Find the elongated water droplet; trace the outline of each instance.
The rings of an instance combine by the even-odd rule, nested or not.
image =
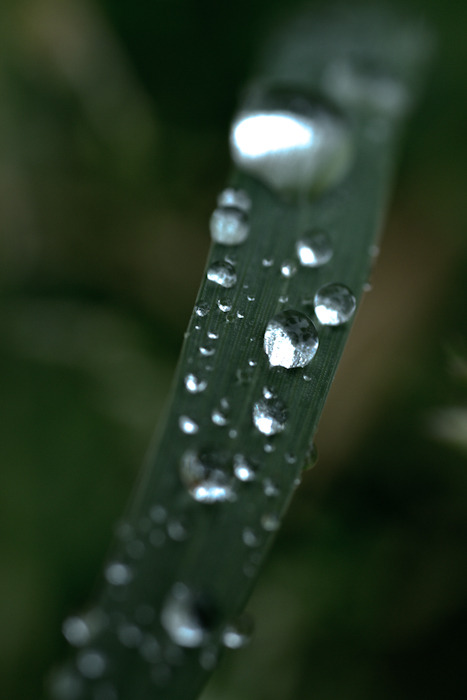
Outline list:
[[[181,583],[176,583],[172,588],[163,606],[161,614],[161,622],[172,641],[181,646],[195,648],[201,646],[205,641],[211,627],[215,615],[213,607],[205,596],[193,593],[187,586]]]
[[[217,199],[218,207],[234,207],[242,210],[247,213],[251,208],[251,200],[247,192],[243,190],[229,187],[223,190],[219,195]]]
[[[317,230],[300,239],[296,245],[297,255],[302,266],[315,268],[326,264],[332,258],[333,252],[330,236],[325,231]]]
[[[187,416],[183,415],[179,417],[179,424],[180,430],[186,434],[191,435],[198,433],[199,428],[198,424],[194,420]]]
[[[302,94],[286,88],[271,89],[267,91],[258,88],[247,97],[247,107],[236,116],[231,128],[230,141],[232,158],[238,167],[254,175],[273,189],[288,195],[320,191],[337,183],[349,169],[352,151],[352,140],[348,126],[337,110],[320,97]]]
[[[314,298],[314,308],[316,316],[322,325],[338,326],[348,321],[353,315],[356,308],[356,300],[353,294],[345,285],[334,283],[321,287],[317,292]]]
[[[234,473],[237,479],[244,482],[252,481],[256,479],[256,475],[257,467],[252,461],[247,459],[243,454],[235,454],[234,457]]]
[[[207,386],[207,380],[200,380],[196,375],[192,374],[187,374],[184,380],[185,386],[188,392],[194,394],[203,392]]]
[[[263,434],[268,436],[276,434],[283,431],[286,425],[287,419],[287,411],[284,403],[278,399],[261,399],[254,404],[253,409],[253,421],[256,428]]]
[[[226,245],[238,245],[242,243],[247,239],[249,232],[249,224],[248,217],[244,210],[233,206],[223,206],[214,210],[210,220],[210,227],[211,237],[214,242]]]
[[[237,278],[234,267],[228,263],[223,261],[219,261],[211,264],[207,272],[207,278],[208,280],[226,288],[231,288],[236,284]]]
[[[244,647],[250,640],[253,632],[254,624],[252,616],[247,613],[243,613],[224,628],[222,635],[222,642],[225,647],[232,649],[239,649]]]
[[[198,454],[190,449],[182,457],[180,465],[180,477],[191,496],[198,502],[209,504],[227,501],[235,499],[233,474],[226,454],[210,451],[206,451]]]
[[[288,369],[306,366],[312,359],[316,353],[318,346],[318,334],[312,322],[305,313],[293,310],[286,310],[273,317],[268,324],[264,336],[264,349],[268,357],[271,366],[281,366]]]

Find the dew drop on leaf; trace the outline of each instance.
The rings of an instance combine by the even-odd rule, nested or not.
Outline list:
[[[194,394],[203,392],[207,386],[207,381],[199,379],[196,375],[190,373],[185,376],[184,381],[185,387],[188,392]]]
[[[320,323],[324,325],[337,326],[347,322],[354,314],[356,307],[356,301],[355,297],[352,293],[345,285],[334,283],[321,287],[317,292],[314,298],[314,311]]]
[[[318,348],[318,334],[311,320],[302,312],[291,310],[287,310],[277,314],[268,323],[264,336],[264,349],[268,357],[271,366],[280,366],[290,369],[306,366],[313,358]]]
[[[176,583],[172,588],[163,606],[161,614],[161,622],[172,641],[181,646],[192,648],[200,647],[204,642],[211,627],[214,617],[214,609],[205,596],[193,593],[184,583]]]
[[[249,222],[248,217],[245,211],[235,206],[222,206],[214,210],[210,220],[210,231],[212,240],[216,243],[227,245],[238,245],[242,243],[247,239],[249,232]]]
[[[243,190],[229,187],[223,190],[219,195],[217,199],[217,203],[218,207],[233,207],[248,212],[251,208],[251,200],[247,192]]]
[[[214,262],[209,266],[207,273],[207,278],[208,280],[225,288],[231,288],[236,284],[237,278],[234,267],[229,263],[222,261]]]
[[[125,586],[132,580],[133,576],[131,568],[127,565],[121,562],[113,562],[108,564],[105,570],[105,577],[109,584],[116,586]]]
[[[287,260],[282,263],[281,268],[281,273],[283,277],[289,278],[296,274],[297,270],[297,266],[295,262],[291,260]]]
[[[194,420],[187,416],[183,415],[179,417],[179,424],[180,430],[186,434],[191,435],[198,433],[199,428],[198,424]]]
[[[254,623],[252,616],[246,613],[243,613],[226,626],[223,630],[221,639],[224,646],[230,649],[239,649],[244,647],[250,640],[253,633]]]
[[[267,436],[274,435],[283,431],[285,428],[287,420],[287,411],[284,403],[278,399],[262,399],[254,403],[253,410],[253,422],[258,431]]]
[[[209,451],[199,453],[189,450],[183,454],[180,465],[180,478],[190,494],[196,501],[207,504],[218,503],[235,499],[233,473],[230,467],[228,458],[225,454]]]
[[[243,482],[247,482],[255,480],[257,467],[252,461],[247,459],[244,454],[235,454],[233,462],[234,466],[233,467],[236,478]]]
[[[296,247],[297,256],[302,266],[314,268],[319,267],[329,262],[333,254],[333,250],[331,240],[328,233],[321,230],[317,230],[303,237],[297,242]]]

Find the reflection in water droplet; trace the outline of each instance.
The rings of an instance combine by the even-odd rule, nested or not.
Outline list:
[[[121,644],[126,647],[131,648],[137,648],[142,641],[143,635],[139,627],[136,625],[128,623],[124,623],[119,626],[117,632],[117,636]]]
[[[217,305],[220,311],[224,313],[231,311],[232,307],[231,303],[225,301],[219,300],[218,299],[217,304]]]
[[[251,209],[251,200],[246,191],[229,187],[223,190],[219,195],[217,199],[218,207],[235,207],[244,211],[247,212]]]
[[[210,220],[210,227],[211,237],[214,242],[225,245],[238,245],[242,243],[247,239],[249,232],[249,226],[248,217],[242,209],[232,206],[223,206],[214,210]]]
[[[239,649],[244,647],[250,640],[253,632],[254,624],[252,616],[244,612],[224,628],[222,635],[222,642],[225,647],[232,649]]]
[[[202,302],[195,306],[195,311],[196,315],[200,317],[204,317],[209,313],[210,307],[207,303]]]
[[[185,386],[188,392],[193,394],[202,392],[206,389],[207,385],[207,380],[201,380],[193,374],[187,374],[184,379]]]
[[[129,566],[120,562],[112,562],[106,567],[105,572],[105,577],[109,584],[116,586],[125,586],[132,580],[133,576],[132,571]]]
[[[198,502],[209,504],[227,501],[236,499],[233,489],[234,483],[233,475],[229,467],[228,458],[225,454],[211,451],[206,451],[199,454],[189,450],[182,457],[180,465],[180,477],[191,496]]]
[[[79,653],[76,658],[76,664],[79,671],[85,678],[92,679],[96,679],[102,676],[106,669],[106,660],[103,654],[97,650],[86,650]]]
[[[281,366],[288,369],[306,366],[313,359],[318,347],[318,334],[313,324],[306,314],[293,310],[286,310],[273,317],[268,324],[264,336],[264,349],[268,357],[271,366]]]
[[[244,482],[251,481],[255,480],[256,476],[256,470],[257,468],[255,464],[249,460],[242,454],[236,454],[234,457],[234,473],[237,479]]]
[[[286,425],[287,417],[287,411],[284,403],[278,399],[261,399],[254,404],[253,409],[253,421],[255,426],[262,434],[270,436],[283,431]]]
[[[231,288],[236,284],[237,278],[234,267],[230,264],[223,261],[219,261],[211,264],[207,272],[207,278],[208,280],[226,288]]]
[[[280,295],[278,299],[279,303],[283,304],[288,302],[288,296],[286,295]]]
[[[199,352],[202,356],[207,357],[214,355],[215,351],[215,348],[213,347],[200,346],[199,351]]]
[[[205,641],[214,617],[213,607],[205,596],[195,594],[185,585],[177,582],[172,588],[163,606],[161,614],[161,622],[172,641],[181,646],[194,648],[202,645]]]
[[[179,417],[179,424],[180,430],[186,434],[192,435],[198,433],[199,428],[198,424],[192,419],[187,416],[183,415]]]
[[[276,395],[273,389],[269,388],[271,387],[264,386],[262,392],[265,399],[271,399],[275,397]]]
[[[279,528],[280,522],[279,517],[274,513],[265,513],[261,518],[261,524],[264,530],[270,532],[275,531]]]
[[[302,266],[315,268],[324,265],[332,258],[333,253],[332,244],[329,236],[325,231],[317,230],[304,237],[297,242],[296,247],[297,255]]]
[[[295,262],[290,260],[287,260],[282,263],[281,268],[281,273],[283,277],[289,278],[296,274],[297,270],[297,266]]]
[[[219,409],[213,409],[212,413],[211,414],[211,418],[213,423],[218,426],[223,427],[227,425],[229,421],[225,414]]]
[[[271,258],[264,258],[262,261],[262,266],[266,268],[270,268],[274,264],[274,260]]]
[[[294,194],[310,191],[316,192],[333,185],[341,179],[348,169],[352,152],[352,141],[348,127],[338,112],[321,98],[309,96],[286,89],[279,88],[263,92],[258,89],[250,94],[248,108],[236,115],[231,129],[230,142],[232,158],[238,167],[256,176],[273,189],[283,193]]]
[[[345,285],[335,283],[322,286],[317,292],[314,298],[314,308],[316,316],[322,325],[338,326],[348,321],[354,314],[356,307],[356,300],[353,294]]]

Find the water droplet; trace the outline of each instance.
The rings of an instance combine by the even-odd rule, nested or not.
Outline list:
[[[278,399],[261,399],[254,404],[253,409],[253,421],[256,428],[263,434],[268,436],[276,434],[284,430],[287,419],[287,411],[283,402]]]
[[[243,529],[242,537],[243,541],[246,546],[251,547],[257,547],[260,543],[259,538],[252,528],[247,527]]]
[[[269,388],[271,387],[264,386],[262,392],[265,399],[271,399],[275,398],[276,395],[273,389]]]
[[[247,459],[243,454],[236,454],[233,461],[234,465],[234,473],[237,479],[244,482],[252,481],[256,479],[257,465],[252,462],[253,461]]]
[[[227,425],[229,421],[228,419],[223,412],[219,409],[214,409],[211,414],[211,418],[213,423],[218,426],[223,427]]]
[[[329,236],[325,231],[317,230],[302,238],[296,244],[296,252],[301,265],[308,267],[315,268],[324,265],[332,259],[333,251],[331,240]]]
[[[262,266],[266,268],[270,268],[274,264],[274,260],[271,258],[264,258],[262,261]]]
[[[269,498],[274,498],[278,496],[280,492],[277,486],[270,478],[265,478],[263,484],[264,494]]]
[[[172,641],[181,646],[193,648],[201,646],[205,641],[213,622],[214,614],[213,607],[205,596],[193,593],[187,586],[181,583],[176,583],[172,588],[163,606],[161,617],[161,622]]]
[[[303,467],[303,471],[310,469],[314,467],[316,463],[318,458],[318,454],[317,449],[314,443],[315,442],[311,442],[306,453]]]
[[[97,679],[103,675],[107,666],[105,657],[99,650],[86,650],[78,653],[76,660],[77,668],[84,677],[90,679]]]
[[[180,467],[180,476],[189,493],[196,501],[207,504],[235,500],[233,474],[229,468],[228,459],[225,454],[211,451],[205,451],[199,454],[189,450],[182,457]]]
[[[143,635],[139,627],[136,625],[128,623],[125,623],[120,625],[117,631],[117,636],[121,644],[126,647],[131,648],[137,648],[140,644],[143,638]]]
[[[275,451],[275,446],[271,443],[266,442],[264,445],[264,451],[269,454]]]
[[[208,331],[207,336],[208,338],[212,340],[216,340],[219,338],[219,334],[215,332],[211,331]]]
[[[215,351],[215,348],[211,347],[204,346],[200,346],[199,351],[199,352],[202,356],[207,357],[214,355]]]
[[[236,439],[238,436],[238,431],[235,429],[230,429],[228,433],[230,439]]]
[[[123,563],[119,562],[112,562],[106,567],[105,572],[105,577],[109,584],[116,586],[125,586],[132,580],[133,576],[132,571],[129,566]]]
[[[313,359],[318,347],[318,334],[312,322],[307,315],[301,312],[292,310],[287,310],[277,314],[268,323],[264,336],[264,349],[268,357],[271,366],[281,366],[288,369],[306,366]]]
[[[297,460],[296,456],[294,454],[290,453],[286,453],[285,455],[285,459],[288,464],[295,464]]]
[[[103,612],[96,608],[93,609],[81,616],[71,616],[65,619],[62,626],[62,632],[68,642],[73,646],[80,647],[87,645],[103,628],[106,625],[107,619]]]
[[[193,374],[187,374],[184,379],[185,386],[187,391],[192,394],[199,393],[203,392],[207,386],[207,380],[202,380]]]
[[[159,504],[151,506],[149,513],[150,518],[153,522],[158,524],[163,523],[166,519],[167,515],[167,511],[165,507]]]
[[[167,524],[167,531],[168,535],[173,541],[180,542],[184,541],[188,538],[189,532],[189,528],[187,522],[182,517],[170,519]]]
[[[287,295],[280,295],[278,299],[279,303],[284,304],[282,303],[287,303],[289,299]]]
[[[237,278],[234,267],[227,262],[219,261],[211,264],[207,272],[207,278],[208,280],[226,288],[231,288],[236,284]]]
[[[279,517],[274,513],[265,513],[261,518],[261,525],[265,531],[270,532],[278,530],[280,523]]]
[[[231,311],[232,307],[231,303],[225,301],[219,300],[218,299],[217,304],[217,305],[220,311],[224,313]]]
[[[225,245],[238,245],[242,243],[247,239],[249,232],[249,226],[248,217],[244,210],[234,206],[223,206],[214,210],[210,220],[210,227],[211,237],[214,242]]]
[[[251,209],[251,200],[246,191],[230,187],[223,190],[219,195],[217,199],[217,203],[219,207],[235,207],[244,211],[247,212]]]
[[[314,308],[316,316],[322,325],[338,326],[348,321],[352,316],[356,308],[356,299],[350,290],[345,285],[334,283],[321,287],[317,292],[314,298]]]
[[[251,302],[255,301],[255,296],[253,295],[247,295],[247,299],[250,303]]]
[[[180,430],[186,434],[192,435],[197,433],[199,429],[198,424],[192,419],[187,416],[183,415],[179,417],[179,424]]]
[[[201,302],[196,306],[195,307],[195,311],[196,315],[200,317],[204,317],[209,313],[210,309],[210,308],[209,304]]]
[[[252,616],[246,613],[243,613],[225,627],[222,633],[222,642],[225,647],[232,649],[238,649],[242,648],[248,644],[251,638],[253,632],[254,624]]]
[[[289,278],[296,274],[297,270],[297,266],[295,262],[291,260],[287,260],[282,263],[281,268],[281,273],[283,277]]]
[[[319,97],[298,93],[290,89],[280,88],[265,91],[258,88],[249,94],[248,107],[236,115],[231,129],[230,142],[232,158],[238,167],[254,175],[273,189],[286,194],[296,194],[320,191],[337,183],[349,169],[352,152],[352,140],[347,124],[335,108]]]
[[[238,310],[236,314],[237,318],[242,319],[245,317],[245,314],[239,311]]]

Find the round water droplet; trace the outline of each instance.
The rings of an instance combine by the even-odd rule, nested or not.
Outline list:
[[[297,270],[297,266],[295,262],[291,260],[287,260],[282,263],[281,268],[281,273],[283,277],[289,278],[296,274]]]
[[[211,347],[204,346],[200,346],[199,351],[199,352],[202,356],[207,357],[214,355],[215,351],[215,348]]]
[[[246,191],[230,187],[223,190],[219,195],[217,199],[218,207],[235,207],[244,211],[247,212],[251,209],[251,200]]]
[[[264,258],[262,261],[262,266],[266,268],[269,268],[273,266],[274,262],[275,261],[271,258]]]
[[[109,584],[116,586],[125,586],[133,579],[133,573],[129,566],[120,562],[112,562],[105,568],[105,577]]]
[[[207,385],[207,380],[200,380],[196,375],[192,374],[187,374],[184,379],[185,386],[188,392],[193,394],[202,392],[206,389]]]
[[[220,311],[224,313],[229,313],[227,312],[231,311],[232,307],[231,303],[226,301],[218,300],[217,305]]]
[[[288,296],[286,295],[280,295],[278,299],[279,303],[283,304],[288,302]]]
[[[312,359],[316,353],[318,346],[318,334],[312,322],[305,313],[293,310],[286,310],[273,317],[268,324],[264,336],[264,349],[268,357],[271,366],[281,366],[288,369],[306,366]]]
[[[219,261],[211,264],[207,272],[207,278],[208,280],[226,288],[231,288],[236,284],[237,278],[234,267],[230,264],[223,261]]]
[[[333,250],[331,240],[329,236],[325,231],[317,230],[302,238],[296,243],[296,251],[301,265],[314,268],[321,266],[329,262],[333,254]]]
[[[219,338],[219,334],[215,332],[212,331],[208,331],[207,333],[207,337],[212,340],[216,340]]]
[[[151,520],[155,523],[159,524],[165,522],[167,515],[167,511],[165,507],[159,504],[155,504],[150,508],[149,512],[149,516]]]
[[[261,399],[254,404],[253,409],[253,421],[256,428],[263,434],[268,436],[276,434],[284,430],[287,420],[287,411],[284,403],[278,399]]]
[[[105,657],[100,651],[91,649],[82,651],[77,655],[76,662],[77,667],[80,672],[85,678],[92,679],[100,678],[104,674],[107,665]]]
[[[251,639],[252,633],[253,633],[254,623],[252,616],[246,613],[243,613],[225,627],[222,633],[222,642],[225,647],[232,649],[240,649],[247,645]]]
[[[263,482],[264,494],[269,498],[273,498],[277,497],[280,493],[279,489],[275,483],[271,479],[267,478]]]
[[[176,583],[172,588],[163,606],[161,614],[161,622],[172,641],[181,646],[194,648],[202,645],[206,639],[215,617],[213,606],[205,596],[193,593],[187,586],[181,583]]]
[[[276,395],[273,389],[269,388],[271,387],[264,386],[262,392],[265,399],[270,399],[275,398]]]
[[[221,427],[228,425],[229,421],[226,415],[219,409],[214,409],[211,414],[211,418],[213,423],[218,426]]]
[[[243,541],[246,546],[251,547],[256,547],[260,545],[260,540],[258,536],[251,527],[247,527],[243,529],[242,537]]]
[[[118,628],[117,632],[117,636],[121,644],[126,647],[131,648],[137,648],[141,643],[143,638],[143,634],[138,626],[130,623],[122,623]]]
[[[250,460],[249,460],[242,454],[235,454],[234,457],[234,473],[237,479],[244,482],[254,481],[256,478],[257,465]]]
[[[235,499],[233,474],[230,467],[228,458],[225,454],[211,451],[205,451],[198,454],[193,451],[189,450],[182,457],[180,465],[180,476],[189,493],[196,501],[207,504],[211,504]]]
[[[186,434],[191,435],[198,433],[199,428],[198,424],[192,419],[187,416],[183,415],[179,417],[179,424],[180,430]]]
[[[249,224],[248,217],[244,210],[234,206],[223,206],[214,210],[210,220],[210,229],[211,237],[214,242],[226,245],[238,245],[242,243],[247,239],[249,232]]]
[[[62,626],[62,631],[64,636],[71,645],[78,647],[84,646],[89,643],[91,636],[91,632],[88,623],[82,617],[76,616],[72,616],[65,619]]]
[[[201,317],[205,317],[209,312],[210,308],[209,304],[202,302],[195,306],[195,312],[197,316]]]
[[[345,285],[335,283],[322,286],[317,292],[314,298],[314,308],[316,316],[322,325],[338,326],[348,321],[354,314],[356,307],[356,300],[353,294]]]
[[[265,531],[271,532],[278,530],[280,523],[279,517],[274,513],[265,513],[261,518],[261,525]]]
[[[337,183],[349,169],[352,152],[352,139],[348,126],[337,110],[322,98],[297,92],[286,88],[271,89],[267,91],[258,88],[248,96],[248,107],[236,115],[231,128],[230,143],[232,158],[239,168],[253,174],[274,190],[290,195],[299,195],[304,192],[318,192]]]

